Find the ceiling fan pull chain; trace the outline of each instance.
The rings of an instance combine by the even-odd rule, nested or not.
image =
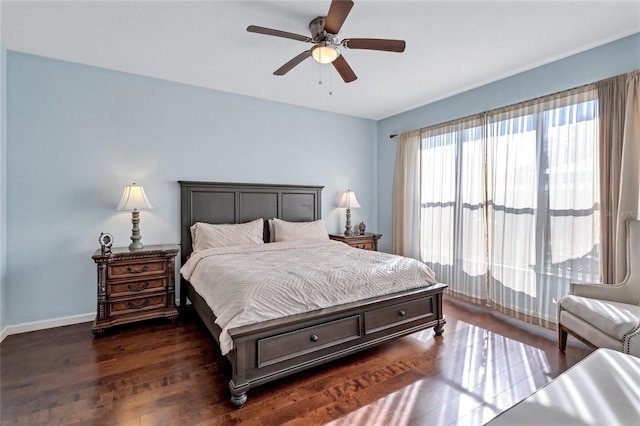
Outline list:
[[[329,72],[329,94],[331,97],[332,93],[332,72]]]

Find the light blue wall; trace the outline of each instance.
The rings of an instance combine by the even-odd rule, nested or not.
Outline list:
[[[392,248],[392,215],[393,185],[397,139],[390,139],[389,135],[416,129],[531,99],[593,82],[640,68],[640,33],[549,64],[449,98],[379,121],[378,128],[378,230],[385,235],[379,246],[381,250],[390,252]]]
[[[124,186],[133,182],[143,185],[154,210],[141,212],[142,241],[146,244],[179,243],[179,180],[305,184],[324,185],[322,208],[329,232],[342,230],[344,211],[334,208],[341,192],[349,188],[356,192],[363,208],[353,211],[353,220],[376,223],[376,125],[373,121],[292,106],[10,51],[7,52],[7,242],[6,323],[10,325],[95,312],[96,294],[96,272],[91,256],[97,248],[100,232],[111,232],[117,246],[129,245],[130,213],[115,211]]]
[[[356,191],[363,208],[353,211],[353,222],[366,221],[370,229],[384,234],[379,248],[391,251],[392,191],[396,143],[389,135],[472,114],[558,91],[640,68],[640,34],[635,35],[506,79],[378,122],[296,107],[30,55],[2,50],[2,110],[0,164],[0,224],[3,228],[0,237],[0,327],[95,312],[95,268],[91,260],[100,232],[112,232],[117,245],[129,244],[130,213],[115,211],[123,186],[134,181],[143,185],[155,209],[141,213],[143,242],[147,244],[179,242],[179,211],[177,179],[192,180],[312,184],[325,185],[322,210],[330,232],[342,231],[344,212],[333,208],[342,190],[349,188]],[[318,123],[332,123],[318,132]]]
[[[7,229],[6,224],[6,157],[6,98],[4,95],[6,92],[6,50],[0,47],[0,336],[5,328],[6,322],[6,311],[5,307],[6,299],[6,233]]]

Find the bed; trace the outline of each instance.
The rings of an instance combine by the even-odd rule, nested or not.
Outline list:
[[[218,344],[225,343],[223,336],[231,340],[230,351],[225,355],[231,364],[231,377],[229,383],[232,406],[239,408],[245,404],[250,389],[390,340],[432,327],[436,335],[442,335],[445,322],[442,310],[442,294],[447,285],[438,283],[312,310],[226,329],[218,325],[212,309],[190,281],[181,276],[180,307],[185,310],[187,297],[200,318]],[[181,262],[185,265],[193,251],[191,226],[197,223],[220,224],[241,224],[261,219],[263,242],[268,243],[271,237],[267,219],[276,218],[289,222],[313,222],[321,218],[322,186],[247,184],[179,181],[181,189]],[[357,250],[337,242],[330,242],[339,246],[331,249]],[[273,248],[274,244],[263,244],[265,250]]]

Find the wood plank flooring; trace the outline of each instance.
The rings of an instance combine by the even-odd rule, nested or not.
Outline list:
[[[10,336],[0,345],[0,417],[2,425],[214,425],[220,424],[287,425],[480,425],[524,398],[585,357],[592,350],[572,339],[565,355],[558,351],[555,332],[531,326],[493,314],[488,310],[445,299],[444,310],[447,321],[443,337],[434,337],[432,330],[417,333],[346,358],[250,391],[247,404],[238,410],[229,407],[228,365],[198,319],[192,314],[175,323],[152,321],[122,329],[95,340],[88,323]]]

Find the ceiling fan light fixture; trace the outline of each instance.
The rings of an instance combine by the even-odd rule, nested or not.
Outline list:
[[[323,45],[322,44],[314,47],[311,52],[313,59],[319,63],[323,64],[327,64],[332,62],[337,59],[340,54],[339,50],[334,47]]]

